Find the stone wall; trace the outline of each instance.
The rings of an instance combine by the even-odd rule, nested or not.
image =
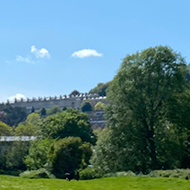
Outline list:
[[[66,108],[70,108],[81,109],[81,105],[84,100],[89,101],[91,102],[93,106],[98,102],[100,101],[104,103],[106,103],[106,97],[98,96],[97,94],[93,94],[83,93],[85,94],[75,95],[77,96],[71,95],[72,96],[67,95],[63,95],[52,97],[45,97],[43,98],[41,97],[29,99],[23,99],[17,100],[16,98],[14,102],[9,102],[12,106],[17,107],[24,107],[26,108],[28,113],[30,113],[32,109],[32,107],[36,110],[38,110],[44,108],[50,108],[55,105],[57,105],[61,108],[66,107]]]

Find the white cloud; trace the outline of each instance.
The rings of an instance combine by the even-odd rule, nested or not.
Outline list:
[[[50,58],[50,55],[48,50],[44,48],[40,49],[37,49],[34,45],[32,46],[31,47],[31,53],[33,53],[36,57],[37,58]]]
[[[19,55],[17,56],[16,57],[16,61],[19,62],[33,63],[35,62],[28,57],[23,57]]]
[[[18,93],[17,94],[8,98],[9,101],[14,101],[16,97],[17,100],[19,100],[22,98],[25,99],[26,98],[25,95]]]
[[[36,59],[32,59],[31,56],[28,55],[25,57],[18,55],[16,57],[16,61],[19,62],[31,63],[35,63],[39,61],[38,60],[36,60],[40,58],[48,58],[49,60],[50,56],[49,52],[48,50],[44,48],[40,49],[38,49],[33,45],[32,47],[31,45],[31,49],[30,53],[34,54],[36,58],[38,58]]]
[[[93,49],[82,49],[84,50],[75,51],[72,55],[72,57],[83,58],[93,56],[97,57],[101,57],[102,55],[102,53],[100,53]]]

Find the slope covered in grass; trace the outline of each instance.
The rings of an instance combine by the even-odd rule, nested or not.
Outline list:
[[[64,180],[56,179],[25,179],[17,177],[4,176],[0,176],[0,189],[9,190],[17,189],[30,190],[62,190],[60,189],[69,190],[190,190],[190,182],[186,180],[170,178],[155,178],[135,177],[116,177],[100,179],[81,181],[72,181],[68,182]]]

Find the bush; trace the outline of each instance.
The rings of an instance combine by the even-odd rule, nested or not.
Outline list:
[[[129,176],[136,176],[136,174],[131,171],[126,171],[128,172],[122,171],[124,172],[109,173],[105,174],[104,177],[116,177]]]
[[[97,177],[95,171],[92,167],[88,167],[86,168],[83,170],[82,170],[79,172],[80,180],[85,180],[97,178],[98,176]]]
[[[175,178],[186,179],[190,179],[190,169],[177,169],[173,170],[157,170],[153,171],[148,174],[149,177],[170,177]]]
[[[62,139],[61,139],[57,141],[51,146],[50,151],[49,158],[50,156],[50,162],[51,172],[58,178],[66,178],[65,173],[70,173],[72,179],[74,176],[75,172],[79,170],[83,164],[86,165],[85,163],[82,163],[85,159],[85,151],[87,147],[82,147],[82,140],[78,137],[70,137]]]
[[[21,170],[4,170],[0,169],[0,175],[8,175],[15,176],[19,176],[19,175],[21,172]]]
[[[54,175],[53,175],[46,170],[47,169],[42,168],[37,170],[26,171],[20,174],[20,177],[32,179],[43,178],[55,178]]]

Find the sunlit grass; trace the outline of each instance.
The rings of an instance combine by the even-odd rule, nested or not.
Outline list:
[[[156,178],[136,177],[115,177],[100,179],[81,181],[75,181],[73,180],[69,182],[64,180],[58,179],[25,179],[17,177],[4,176],[0,176],[0,189],[7,190],[19,189],[28,190],[63,190],[61,189],[68,190],[190,190],[190,181],[180,179],[168,178]]]

